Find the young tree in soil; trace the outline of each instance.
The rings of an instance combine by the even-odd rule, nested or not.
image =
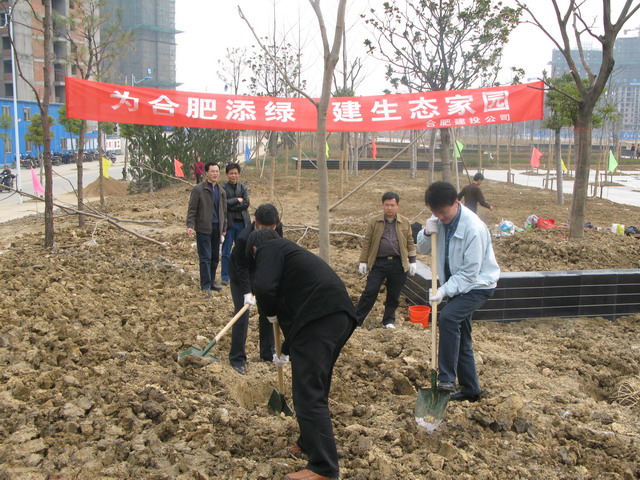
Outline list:
[[[561,6],[559,0],[548,0],[541,2],[550,6],[554,13],[555,27],[559,27],[559,34],[552,34],[549,25],[534,14],[532,10],[519,0],[516,2],[528,15],[528,22],[537,26],[554,44],[567,63],[569,72],[577,89],[577,94],[574,99],[577,105],[577,114],[573,124],[576,141],[576,160],[575,177],[570,218],[570,238],[582,238],[584,234],[585,206],[588,192],[592,147],[592,134],[594,111],[614,67],[614,44],[622,28],[640,8],[640,2],[633,0],[616,1],[602,0],[602,10],[598,17],[602,23],[597,28],[590,18],[585,17],[581,8],[584,2],[572,0]],[[596,74],[586,61],[584,53],[584,44],[586,42],[597,41],[600,45],[602,50],[600,67]],[[618,13],[617,20],[612,18],[612,4]],[[581,75],[582,68],[585,73]]]
[[[405,88],[411,91],[437,91],[466,89],[481,81],[485,84],[493,83],[498,72],[504,46],[512,30],[517,26],[521,11],[501,4],[494,0],[443,0],[438,2],[427,0],[391,0],[383,3],[380,11],[372,8],[368,17],[363,15],[367,24],[373,28],[375,38],[364,40],[369,54],[387,63],[386,78],[395,89]],[[452,182],[451,152],[451,135],[448,128],[440,128],[442,173],[444,181]]]
[[[346,0],[339,0],[337,5],[333,44],[330,44],[327,30],[319,0],[309,0],[317,18],[323,49],[323,61],[324,66],[320,100],[315,99],[293,83],[292,79],[280,68],[276,58],[271,55],[268,48],[263,45],[250,23],[239,8],[240,15],[248,25],[265,54],[269,57],[290,88],[299,93],[313,103],[317,110],[317,119],[316,140],[315,144],[318,169],[319,247],[319,256],[330,263],[329,221],[329,191],[326,149],[326,122],[329,103],[331,95],[331,84],[336,65],[339,59],[345,22]]]
[[[70,48],[66,60],[76,69],[78,77],[85,80],[92,79],[100,80],[100,76],[108,73],[115,59],[131,45],[133,32],[124,32],[112,14],[103,12],[108,0],[78,0],[74,3],[75,8],[70,10],[66,17],[55,15],[54,21],[57,29],[69,44]],[[78,149],[76,161],[77,169],[77,207],[80,212],[84,209],[83,186],[83,162],[84,144],[86,129],[86,120],[81,120],[78,143]],[[81,213],[78,217],[80,227],[84,225],[85,218]],[[102,168],[100,164],[100,180],[102,179]]]

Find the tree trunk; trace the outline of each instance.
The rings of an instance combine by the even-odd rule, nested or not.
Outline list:
[[[442,166],[442,179],[447,182],[452,183],[452,173],[450,153],[451,145],[451,134],[449,128],[440,128],[440,148],[441,150],[440,155]]]
[[[104,189],[103,160],[102,137],[102,133],[101,122],[98,122],[97,136],[99,163],[99,177],[98,175],[99,183],[99,189],[100,205],[103,210],[105,203],[104,194]]]
[[[432,129],[430,133],[429,150],[429,170],[428,185],[432,184],[435,180],[435,162],[436,158],[435,153],[436,137],[437,133],[436,129]]]
[[[561,154],[561,129],[555,129],[555,150],[554,150],[556,170],[557,196],[557,202],[560,206],[564,204],[563,187],[563,174]]]
[[[50,68],[53,64],[52,59],[52,31],[51,0],[45,0],[44,5],[45,9],[44,18],[44,62],[43,66],[44,88],[44,92],[42,104],[42,120],[44,151],[45,185],[45,233],[44,244],[45,248],[51,248],[54,244],[53,199],[53,187],[51,157],[51,135],[49,117],[49,103],[51,95],[51,73]]]
[[[410,178],[416,178],[417,173],[418,151],[418,145],[415,141],[417,136],[417,130],[410,130],[410,142],[414,142],[411,148],[411,159],[410,174]]]
[[[86,127],[86,121],[82,119],[78,139],[76,164],[77,172],[77,203],[79,212],[84,211],[83,184],[83,163],[84,147]],[[83,227],[85,223],[85,217],[81,212],[78,216],[78,223],[79,227]]]
[[[583,102],[579,106],[578,115],[575,125],[576,148],[575,165],[575,177],[572,204],[570,216],[570,238],[583,238],[584,232],[585,206],[588,192],[591,155],[592,129],[592,109],[587,108]]]

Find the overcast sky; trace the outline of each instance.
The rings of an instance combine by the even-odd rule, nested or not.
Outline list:
[[[321,45],[318,40],[320,36],[316,16],[307,0],[176,0],[176,28],[184,32],[177,35],[177,81],[183,83],[179,90],[215,93],[224,93],[224,82],[218,78],[218,59],[225,59],[227,48],[245,46],[249,48],[256,42],[250,30],[238,13],[238,4],[259,36],[270,36],[274,28],[274,1],[276,16],[275,26],[278,38],[285,36],[294,45],[301,43],[304,47],[303,64],[308,66],[302,77],[308,79],[310,92],[316,96],[321,82],[322,66]],[[389,86],[384,77],[384,65],[365,54],[363,39],[372,37],[360,14],[368,12],[372,5],[377,8],[383,0],[349,0],[346,19],[348,58],[362,57],[366,62],[364,75],[366,79],[355,92],[359,95],[376,95]],[[509,83],[509,66],[524,67],[528,78],[538,78],[550,62],[553,45],[541,31],[532,25],[521,25],[512,33],[510,41],[505,50],[503,62],[504,74],[500,81]],[[321,4],[331,40],[337,0],[323,0]],[[531,2],[542,16],[548,18],[552,29],[556,21],[549,15],[551,3],[547,0],[536,0]],[[586,4],[592,4],[592,19],[601,10],[602,0],[587,0]],[[635,27],[640,22],[632,20],[629,25]],[[622,0],[613,0],[614,5]],[[637,35],[637,31],[628,35]]]

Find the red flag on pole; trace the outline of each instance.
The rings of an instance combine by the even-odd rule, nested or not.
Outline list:
[[[540,166],[540,158],[544,155],[535,147],[533,147],[533,149],[531,157],[530,165],[535,168],[539,168]]]
[[[174,164],[175,176],[178,177],[184,177],[184,174],[182,169],[183,163],[182,163],[176,158],[174,158]]]
[[[375,140],[372,140],[372,148],[371,146],[372,152],[372,156],[374,160],[377,158],[377,146]]]

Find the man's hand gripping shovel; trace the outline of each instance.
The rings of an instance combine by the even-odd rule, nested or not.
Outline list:
[[[432,366],[431,375],[431,389],[419,389],[415,412],[415,419],[418,425],[423,428],[428,432],[435,430],[443,421],[444,413],[447,407],[450,393],[437,389],[438,364],[437,345],[437,330],[438,326],[437,317],[438,302],[431,302],[431,327],[432,331],[431,362]],[[431,252],[432,264],[431,268],[432,272],[432,290],[434,293],[437,288],[437,257],[436,253],[437,243],[435,233],[431,235],[432,248]]]

